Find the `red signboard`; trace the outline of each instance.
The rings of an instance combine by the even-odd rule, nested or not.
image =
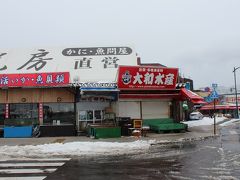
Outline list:
[[[236,97],[226,97],[225,100],[226,103],[230,103],[235,104],[236,102]],[[238,103],[240,103],[240,97],[238,97]]]
[[[52,73],[42,73],[22,74],[0,74],[0,87],[26,87],[45,86],[58,86],[65,85],[69,84],[69,72],[54,72]]]
[[[8,119],[9,117],[9,104],[5,104],[5,118]]]
[[[176,84],[178,75],[178,69],[176,68],[152,67],[154,66],[119,66],[118,81],[118,88],[121,89],[134,89],[132,90],[140,89],[144,90],[145,89],[157,89],[155,90],[164,89],[175,89]]]
[[[43,120],[43,103],[39,103],[39,121],[42,122]]]

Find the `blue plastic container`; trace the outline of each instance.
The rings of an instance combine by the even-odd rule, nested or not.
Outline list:
[[[32,137],[32,126],[23,126],[19,127],[4,127],[4,138],[25,138]]]

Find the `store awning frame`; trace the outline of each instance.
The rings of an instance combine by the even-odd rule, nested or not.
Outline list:
[[[182,95],[183,100],[188,100],[194,104],[206,104],[208,103],[204,101],[204,98],[189,90],[185,88],[181,88],[180,91],[181,97]]]

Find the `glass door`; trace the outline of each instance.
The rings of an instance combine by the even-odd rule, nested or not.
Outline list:
[[[78,112],[78,119],[77,126],[78,124],[78,129],[82,129],[86,128],[88,124],[91,124],[102,123],[103,117],[103,110],[81,110],[79,111]]]

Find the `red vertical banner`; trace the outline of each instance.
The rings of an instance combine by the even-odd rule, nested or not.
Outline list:
[[[5,118],[8,119],[9,117],[9,104],[7,104],[9,103],[5,104]]]
[[[43,121],[43,103],[39,103],[39,121],[41,125]]]

